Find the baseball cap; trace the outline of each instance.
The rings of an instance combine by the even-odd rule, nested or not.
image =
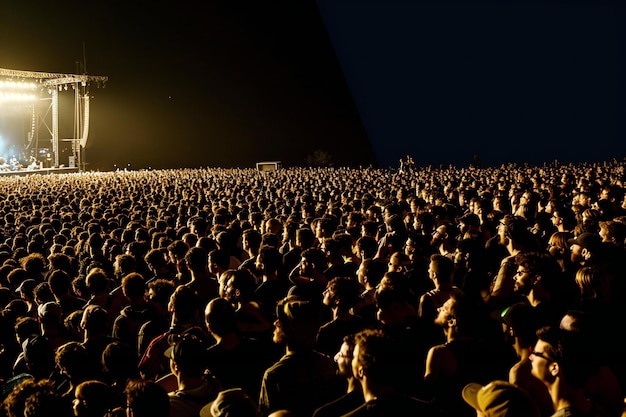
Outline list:
[[[542,321],[538,315],[538,311],[529,304],[525,302],[518,302],[506,308],[500,312],[499,317],[500,321],[512,328],[518,338],[528,346],[534,346],[537,339],[536,333],[539,328],[542,327]]]
[[[242,388],[233,388],[221,391],[217,396],[216,399],[203,407],[199,412],[200,417],[257,417],[258,413],[256,404],[246,393]]]
[[[536,405],[532,399],[527,393],[516,386],[506,381],[496,380],[484,385],[477,383],[470,383],[463,388],[462,395],[463,399],[471,406],[480,412],[486,417],[539,417],[540,414]]]
[[[308,301],[303,300],[298,297],[291,296],[280,301],[277,305],[276,309],[277,319],[281,322],[281,327],[289,339],[294,342],[305,345],[311,345],[315,344],[316,337],[320,326],[319,311],[316,305]]]
[[[34,279],[30,278],[23,281],[22,281],[15,291],[17,293],[23,293],[21,292],[31,293],[37,285],[39,283]]]
[[[597,234],[586,232],[579,234],[576,238],[568,239],[568,244],[573,245],[575,244],[587,249],[593,250],[599,248],[601,244],[601,238]]]
[[[167,349],[165,350],[164,355],[174,361],[177,365],[182,373],[190,375],[200,375],[204,372],[207,359],[207,349],[205,343],[197,336],[189,334],[181,336],[179,340]]]
[[[59,303],[52,301],[48,301],[38,306],[38,316],[43,319],[54,319],[60,322],[62,319],[63,314],[61,305]]]

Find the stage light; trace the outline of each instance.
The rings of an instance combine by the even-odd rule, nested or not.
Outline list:
[[[0,80],[0,90],[5,91],[12,91],[19,90],[17,91],[29,90],[33,90],[36,88],[36,84],[31,82],[32,83],[24,82],[17,82],[9,80]]]
[[[36,100],[36,96],[33,94],[7,92],[6,92],[0,91],[0,102],[32,102]]]

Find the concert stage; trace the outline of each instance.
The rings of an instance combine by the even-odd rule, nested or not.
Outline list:
[[[80,170],[77,168],[59,167],[61,168],[53,168],[31,169],[24,169],[13,171],[0,171],[0,177],[15,176],[24,176],[36,174],[41,175],[61,174],[76,173]]]

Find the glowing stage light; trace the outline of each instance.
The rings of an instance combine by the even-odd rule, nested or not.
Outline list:
[[[0,102],[23,102],[21,103],[29,102],[33,102],[37,99],[36,95],[32,94],[23,93],[5,92],[0,91]]]
[[[29,90],[34,90],[38,87],[35,83],[29,82],[17,82],[10,80],[0,80],[0,91],[11,91],[16,90],[20,91]]]

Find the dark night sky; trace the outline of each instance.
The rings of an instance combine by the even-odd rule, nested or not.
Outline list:
[[[609,3],[585,7],[572,2],[479,2],[342,0],[242,2],[210,1],[147,1],[81,2],[77,1],[37,2],[28,0],[0,6],[0,68],[73,73],[82,59],[84,42],[88,74],[109,76],[106,88],[92,88],[91,121],[86,157],[88,168],[106,170],[131,163],[133,168],[217,166],[251,167],[259,160],[281,160],[287,165],[302,165],[306,157],[318,149],[330,153],[336,165],[396,165],[401,155],[412,154],[418,164],[468,164],[476,153],[484,163],[600,160],[624,157],[624,75],[623,8]]]

